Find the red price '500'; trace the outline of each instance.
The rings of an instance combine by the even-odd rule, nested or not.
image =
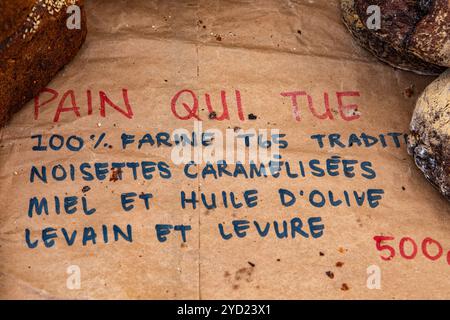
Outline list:
[[[420,247],[421,251],[424,256],[432,261],[437,260],[444,254],[444,250],[441,244],[437,241],[429,237],[422,240]],[[385,242],[394,240],[394,236],[374,236],[373,238],[375,241],[377,250],[385,253],[380,256],[383,260],[388,261],[394,258],[396,254],[396,249],[392,246]],[[409,260],[415,258],[419,250],[418,244],[410,237],[403,237],[400,241],[398,245],[400,255],[404,258]],[[450,251],[446,251],[446,255],[447,262],[450,266]]]

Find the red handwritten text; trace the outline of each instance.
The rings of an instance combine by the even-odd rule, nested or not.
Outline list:
[[[69,90],[60,95],[60,93],[53,89],[44,87],[34,99],[34,119],[38,121],[41,108],[45,106],[48,107],[53,106],[55,110],[53,122],[58,122],[63,114],[69,113],[77,117],[81,117],[80,108],[80,96],[75,94],[74,90]],[[121,107],[110,99],[104,91],[98,91],[98,99],[96,102],[98,107],[99,113],[101,117],[106,117],[106,107],[108,106],[115,110],[130,120],[133,116],[133,111],[128,96],[128,89],[122,89],[122,97],[125,108]],[[94,108],[93,95],[91,90],[86,90],[84,103],[87,111],[87,115],[92,115]]]
[[[437,241],[429,237],[423,239],[420,245],[420,250],[423,256],[430,260],[434,261],[437,260],[443,256],[444,250],[441,244]],[[384,252],[380,256],[382,260],[389,261],[393,259],[396,255],[396,251],[394,247],[385,243],[388,241],[393,241],[395,238],[392,236],[383,236],[374,236],[375,243],[377,251]],[[407,237],[403,237],[399,242],[398,247],[400,256],[405,259],[409,260],[414,259],[417,255],[419,251],[419,246],[414,239]],[[450,250],[446,252],[446,256],[447,264],[450,264]]]
[[[301,121],[300,108],[300,98],[305,97],[308,108],[312,115],[317,118],[323,120],[327,119],[334,120],[332,109],[330,106],[330,98],[328,93],[325,91],[323,95],[324,111],[318,111],[319,107],[317,102],[314,104],[312,96],[305,91],[291,91],[289,92],[283,92],[279,94],[284,97],[290,98],[293,118],[297,121]],[[360,95],[358,91],[346,91],[344,92],[336,92],[336,98],[340,117],[346,121],[352,121],[360,118],[360,114],[358,112],[358,105],[354,104],[347,104],[343,101],[345,97],[359,97]]]
[[[199,96],[191,90],[187,89],[184,89],[177,92],[171,99],[171,113],[177,118],[181,120],[187,120],[194,119],[201,120],[199,113]],[[230,118],[230,112],[227,100],[227,94],[223,89],[220,93],[220,98],[221,102],[219,106],[214,107],[212,101],[210,93],[204,93],[204,101],[209,114],[214,114],[213,119],[218,121],[229,120]],[[237,115],[240,121],[245,121],[241,98],[240,90],[235,90],[234,94],[236,103]]]

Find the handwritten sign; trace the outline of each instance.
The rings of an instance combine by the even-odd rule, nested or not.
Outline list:
[[[274,1],[256,10],[240,3],[223,6],[231,21],[219,19],[206,7],[166,7],[156,11],[134,10],[145,3],[137,0],[125,7],[118,3],[87,4],[91,31],[84,47],[76,59],[16,115],[3,131],[0,146],[0,197],[2,205],[0,220],[0,298],[183,298],[202,299],[225,298],[386,298],[449,298],[450,209],[445,199],[425,180],[405,151],[408,127],[416,96],[433,79],[391,69],[355,46],[340,21],[337,1],[297,5]],[[411,97],[403,92],[413,85],[416,91]],[[265,16],[257,31],[253,20]],[[104,10],[114,15],[104,20]],[[148,35],[148,23],[155,26]]]

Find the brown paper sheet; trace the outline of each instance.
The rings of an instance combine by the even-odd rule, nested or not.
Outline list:
[[[31,100],[1,132],[0,168],[0,297],[42,299],[66,298],[227,299],[361,299],[450,298],[449,284],[450,212],[448,204],[425,179],[406,152],[403,136],[399,137],[399,148],[388,133],[407,133],[416,97],[433,79],[393,69],[381,63],[355,44],[341,22],[338,1],[111,1],[97,0],[86,3],[89,28],[87,41],[78,55],[47,87],[58,92],[58,98],[39,108],[38,118],[34,120],[35,104]],[[211,177],[191,179],[184,175],[183,166],[171,164],[171,148],[145,145],[139,150],[136,143],[145,133],[171,132],[178,128],[194,129],[193,120],[178,120],[171,111],[171,100],[178,91],[191,89],[198,98],[203,130],[215,128],[279,129],[289,144],[282,152],[282,158],[294,166],[302,160],[306,167],[306,177],[290,178],[284,173],[277,178]],[[169,164],[172,178],[163,180],[155,170],[153,179],[133,178],[128,167],[117,182],[109,172],[105,180],[83,181],[77,168],[75,180],[30,182],[31,168],[45,166],[50,173],[53,166],[86,163],[163,161]],[[234,192],[242,202],[242,192],[252,189],[258,191],[258,205],[252,208],[219,208],[208,210],[198,201],[196,210],[189,204],[182,210],[179,192]],[[288,222],[295,218],[301,219],[309,236],[278,238],[271,226],[268,236],[259,236],[253,222]],[[341,162],[338,176],[314,177],[307,164],[316,158],[322,167],[333,156],[357,160],[353,179],[344,175]],[[41,135],[47,146],[52,135],[81,136],[85,144],[81,151],[70,151],[64,146],[59,150],[33,151],[36,140],[32,135]],[[317,118],[308,110],[306,96],[298,96],[299,122],[293,115],[291,98],[280,93],[303,91],[311,96],[314,108],[321,114],[324,110],[324,93],[328,94],[334,120]],[[122,89],[126,89],[133,116],[129,119],[109,105],[105,107],[106,117],[100,115],[99,91],[104,92],[112,102],[124,109]],[[351,133],[386,137],[387,146],[347,146]],[[81,117],[70,111],[61,113],[59,121],[53,122],[58,105],[68,90],[73,90]],[[140,199],[131,211],[122,210],[121,193],[152,193],[149,210]],[[191,225],[184,243],[180,233],[172,230],[164,243],[157,240],[156,224]],[[221,115],[220,94],[226,91],[230,120],[210,119],[204,93],[209,94],[217,115]],[[249,220],[246,237],[224,240],[219,233],[219,224],[230,234],[235,220]],[[366,194],[361,207],[356,203],[353,191],[368,193],[368,189],[383,189],[378,206],[370,208]],[[29,202],[32,197],[47,197],[50,214],[28,216]],[[311,135],[328,134],[338,133],[346,147],[330,146],[326,135],[321,149]],[[280,187],[297,194],[298,201],[290,207],[281,206],[278,194]],[[112,227],[114,223],[125,231],[128,223],[132,228],[132,242],[113,239]],[[345,117],[357,117],[349,121],[343,120],[336,92],[357,92],[359,96],[343,96],[342,105],[358,105],[343,112]],[[313,238],[308,227],[308,218],[321,218],[323,235]],[[47,249],[41,237],[44,228],[55,228],[55,245]],[[64,197],[78,196],[77,213],[64,213]],[[314,206],[307,198],[316,189],[328,199],[323,207]],[[83,229],[91,226],[97,234],[97,243],[82,243]],[[369,161],[377,176],[372,179],[363,177],[360,162]],[[134,134],[137,140],[124,151],[121,147],[122,133]],[[72,246],[68,246],[61,229],[78,232]],[[239,91],[245,120],[240,120],[236,107],[235,89]],[[97,212],[90,215],[82,214],[82,195]],[[328,190],[344,202],[336,207],[330,204]],[[395,239],[380,242],[381,250],[377,250],[375,236],[391,236]],[[54,196],[61,198],[61,214],[55,214]],[[92,93],[92,115],[88,114],[87,89]],[[30,231],[30,241],[40,241],[34,249],[27,245],[26,230]],[[102,234],[103,224],[108,228],[109,242],[105,244]],[[384,246],[392,247],[396,254],[391,260],[382,260],[391,253]],[[48,92],[40,94],[41,103],[53,96]],[[186,111],[179,101],[175,109],[181,114]],[[348,191],[351,206],[345,204],[344,191]],[[204,163],[189,172],[203,172]],[[72,286],[78,274],[80,287]],[[107,134],[95,148],[102,133]],[[70,107],[70,97],[63,106]]]

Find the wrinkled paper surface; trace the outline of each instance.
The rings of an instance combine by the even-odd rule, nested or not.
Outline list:
[[[340,133],[343,138],[364,132],[374,136],[391,132],[407,133],[416,97],[433,78],[393,69],[377,60],[354,43],[341,21],[338,1],[110,1],[96,0],[86,3],[89,33],[86,42],[74,61],[65,67],[47,87],[59,92],[59,98],[39,109],[38,120],[34,119],[35,102],[31,101],[1,130],[0,174],[0,297],[42,299],[74,298],[175,299],[359,299],[450,298],[449,284],[450,212],[448,203],[426,180],[407,154],[404,140],[399,148],[379,146],[319,147],[310,135]],[[283,159],[292,163],[314,159],[325,160],[333,156],[371,162],[377,177],[370,180],[361,177],[359,169],[355,177],[336,176],[291,178],[285,176],[249,179],[234,177],[188,179],[183,173],[183,167],[170,163],[170,148],[153,147],[121,149],[121,133],[135,134],[137,139],[146,133],[170,132],[178,128],[193,129],[193,120],[178,120],[171,111],[171,98],[182,89],[192,90],[198,97],[203,128],[280,129],[290,145],[282,151]],[[66,181],[30,182],[30,167],[76,164],[80,163],[138,161],[167,161],[173,176],[169,179],[134,180],[124,173],[123,180]],[[279,203],[278,188],[308,192],[315,189],[342,195],[343,190],[383,189],[384,193],[376,209],[367,204],[314,207],[304,197],[291,207],[284,207]],[[251,208],[219,208],[208,210],[203,206],[180,208],[180,192],[235,192],[242,201],[242,191],[258,189],[258,206]],[[288,221],[299,216],[306,225],[308,217],[320,217],[324,226],[323,235],[317,238],[291,237],[280,239],[271,232],[264,238],[257,234],[252,222]],[[80,151],[32,151],[36,141],[30,137],[40,134],[47,139],[53,134],[83,136],[86,146]],[[318,119],[308,110],[305,97],[298,97],[300,122],[293,116],[291,98],[281,96],[281,92],[305,91],[311,96],[318,111],[324,111],[324,92],[328,92],[334,119]],[[84,196],[97,211],[92,215],[55,213],[53,197]],[[107,115],[103,118],[98,111],[98,92],[102,91],[123,109],[122,91],[126,87],[133,115],[130,120],[107,105]],[[101,239],[101,226],[133,226],[133,242],[121,241],[105,243]],[[360,97],[344,97],[346,104],[357,104],[359,119],[344,121],[337,110],[336,92],[357,91]],[[150,192],[154,195],[148,211],[140,201],[134,210],[126,212],[121,207],[120,194]],[[74,90],[81,117],[63,111],[58,122],[53,121],[58,102],[67,90]],[[179,234],[171,233],[165,242],[157,241],[155,224],[188,225],[192,227],[184,244]],[[207,92],[220,116],[220,90],[227,92],[230,120],[210,119],[204,97]],[[221,224],[231,233],[233,220],[251,221],[246,237],[223,240],[217,226]],[[49,215],[28,217],[30,198],[45,196],[49,201]],[[438,241],[442,248],[442,255],[434,261],[423,254],[422,241],[428,237]],[[394,248],[395,255],[389,262],[381,259],[390,252],[377,250],[374,236],[393,236],[394,240],[382,242]],[[417,254],[408,260],[400,253],[400,242],[407,236],[417,244]],[[49,249],[42,244],[41,231],[49,227],[57,229],[56,244]],[[98,234],[97,243],[81,244],[82,231],[85,226],[92,226]],[[73,246],[67,245],[60,231],[62,227],[79,232]],[[72,275],[70,266],[78,266],[80,273],[80,287],[75,289],[68,284]],[[240,91],[245,118],[242,122],[236,113],[235,89]],[[40,239],[39,245],[31,250],[25,240],[25,229],[30,230],[32,239]],[[105,141],[113,147],[93,146],[100,133],[106,133]],[[86,90],[91,90],[94,108],[90,116],[87,110]],[[403,240],[403,254],[410,257],[414,248],[409,240]],[[426,247],[432,257],[439,253],[434,243]],[[380,287],[370,289],[369,279],[379,281]],[[190,171],[202,172],[203,164]],[[257,120],[248,120],[248,114],[256,115]]]

